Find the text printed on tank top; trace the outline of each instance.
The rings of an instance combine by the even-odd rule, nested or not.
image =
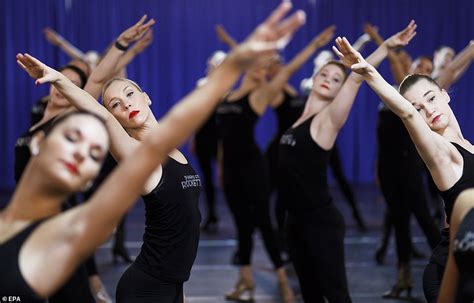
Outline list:
[[[241,114],[243,111],[242,107],[238,105],[234,104],[224,104],[218,107],[216,112],[219,114],[228,114],[232,113],[237,114]]]
[[[296,144],[296,140],[292,134],[283,134],[280,140],[280,144],[284,145],[295,146]]]
[[[199,175],[195,174],[197,175],[185,175],[183,181],[181,181],[182,188],[184,189],[196,187],[201,187],[201,181]]]
[[[473,251],[474,253],[474,232],[467,232],[462,240],[460,240],[456,239],[454,242],[454,251],[463,251],[461,252]]]

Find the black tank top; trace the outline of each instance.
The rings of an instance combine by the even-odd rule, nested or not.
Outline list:
[[[51,125],[54,120],[54,117],[43,124],[31,131],[29,130],[20,136],[17,140],[15,144],[15,162],[14,164],[15,180],[17,184],[28,162],[31,157],[29,146],[31,139],[37,132],[42,131],[46,129]]]
[[[312,138],[310,134],[310,126],[314,116],[305,121],[297,127],[288,129],[284,135],[280,138],[279,161],[279,194],[282,194],[284,201],[288,201],[286,206],[290,212],[303,212],[323,207],[329,205],[331,201],[328,187],[327,176],[327,169],[330,155],[330,151],[325,150],[318,145]]]
[[[474,209],[471,209],[466,215],[459,226],[453,245],[453,254],[455,258],[460,275],[459,279],[458,292],[457,296],[458,300],[456,302],[474,302]]]
[[[278,140],[286,131],[301,115],[304,109],[307,97],[299,96],[291,96],[288,92],[284,91],[284,99],[281,105],[275,109],[278,121],[278,129],[277,136]]]
[[[24,279],[21,273],[19,265],[19,253],[24,243],[32,232],[36,229],[41,222],[35,222],[30,225],[8,240],[0,245],[0,296],[19,296],[22,302],[29,302],[33,303],[40,302],[45,302],[45,300],[38,297]]]
[[[201,217],[198,206],[201,183],[200,178],[189,164],[182,164],[168,156],[168,160],[163,166],[162,177],[157,187],[143,198],[145,205],[145,232],[140,253],[135,262],[143,271],[161,280],[177,283],[181,283],[189,279],[191,268],[196,257],[199,239],[199,228]]]
[[[220,137],[224,153],[224,167],[234,167],[239,165],[250,166],[255,162],[254,160],[261,161],[261,155],[260,150],[254,138],[254,129],[259,117],[252,109],[249,102],[249,93],[238,100],[230,102],[225,101],[218,106],[217,111],[217,119]]]
[[[444,200],[445,210],[447,217],[447,222],[449,223],[454,205],[456,199],[460,193],[464,190],[468,188],[474,187],[474,155],[456,143],[451,142],[456,148],[460,153],[463,159],[463,166],[462,175],[460,179],[449,189],[445,191],[440,191],[440,194]]]
[[[209,151],[211,155],[215,156],[217,149],[218,134],[215,112],[203,125],[195,134],[195,146],[197,150]]]

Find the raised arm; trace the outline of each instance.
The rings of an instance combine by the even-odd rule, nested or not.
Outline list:
[[[327,124],[332,126],[332,128],[338,131],[342,128],[346,121],[360,86],[363,80],[362,76],[356,73],[351,73],[332,103],[327,107]],[[412,20],[405,29],[392,36],[384,42],[367,58],[367,62],[374,66],[378,66],[385,58],[389,50],[398,47],[408,44],[415,34],[416,24]],[[356,59],[355,55],[349,52],[347,45],[350,45],[347,39],[337,38],[336,43],[339,48],[346,56],[342,55],[340,51],[337,48],[333,47],[333,49],[340,58],[345,66],[350,67],[351,63]]]
[[[254,108],[259,112],[264,112],[270,102],[276,98],[281,92],[283,88],[287,83],[290,77],[315,53],[317,49],[325,45],[333,38],[336,27],[333,25],[326,28],[320,33],[287,64],[283,67],[271,81],[267,84],[262,86],[254,92],[253,100],[255,100]]]
[[[238,44],[234,38],[230,36],[221,24],[217,24],[215,29],[216,31],[217,36],[219,40],[227,45],[231,49],[238,45]]]
[[[452,84],[459,80],[459,79],[464,73],[468,68],[474,59],[474,40],[471,40],[469,44],[459,53],[439,75],[436,80],[441,87],[447,90]]]
[[[130,44],[139,39],[154,25],[155,21],[152,19],[145,23],[148,15],[144,15],[138,22],[120,34],[115,43],[112,47],[110,47],[105,56],[94,70],[90,76],[84,90],[91,94],[95,99],[99,98],[103,85],[111,78],[115,75],[118,63],[124,54],[124,51],[128,48]]]
[[[60,48],[72,59],[79,59],[84,60],[84,53],[73,45],[68,41],[51,28],[47,27],[43,30],[45,37],[51,44]]]
[[[130,63],[135,57],[146,49],[153,41],[153,29],[151,28],[147,31],[143,37],[138,40],[135,44],[120,57],[119,61],[116,66],[114,74],[118,73]]]
[[[445,140],[439,135],[432,131],[422,117],[411,103],[406,99],[394,88],[388,83],[383,78],[372,65],[367,62],[361,55],[353,49],[347,39],[343,38],[341,42],[342,46],[337,53],[341,57],[350,65],[353,71],[363,76],[366,81],[369,85],[379,96],[389,109],[402,119],[420,155],[430,170],[435,182],[438,186],[442,183],[440,178],[442,165],[440,161],[449,151],[446,146]]]
[[[389,49],[387,57],[389,61],[392,74],[394,80],[396,84],[400,84],[407,75],[409,73],[403,67],[399,58],[399,57],[395,51],[391,49]],[[364,24],[364,30],[372,39],[378,46],[382,45],[384,41],[382,37],[380,36],[376,27],[369,23]],[[358,50],[355,47],[353,48]]]

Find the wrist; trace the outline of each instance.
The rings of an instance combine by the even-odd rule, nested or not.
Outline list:
[[[129,45],[130,44],[123,39],[124,38],[119,37],[115,42],[114,46],[118,49],[124,51],[126,51],[128,49]]]

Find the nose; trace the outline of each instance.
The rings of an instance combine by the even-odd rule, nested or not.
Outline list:
[[[77,147],[75,151],[73,156],[74,160],[78,163],[82,163],[84,161],[87,150],[86,152],[86,147],[83,143],[83,145]]]
[[[427,116],[431,116],[435,111],[435,107],[428,103],[424,105],[424,108],[426,112],[429,115]]]

